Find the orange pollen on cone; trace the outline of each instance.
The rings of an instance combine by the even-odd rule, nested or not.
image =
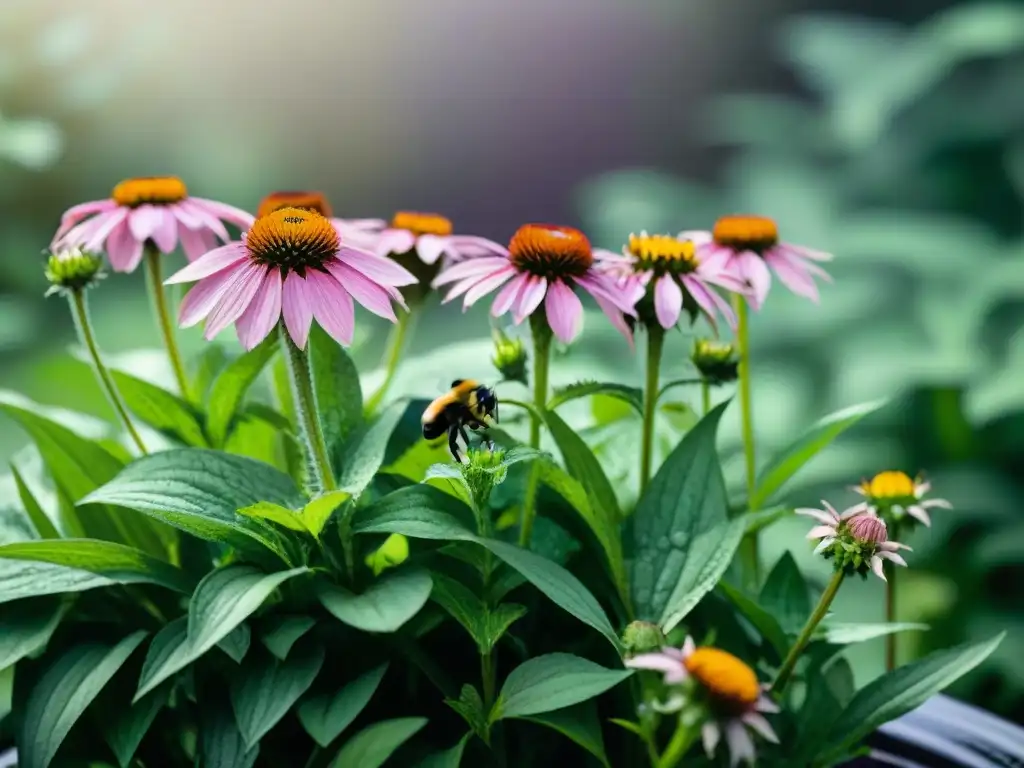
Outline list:
[[[447,236],[452,234],[453,230],[452,222],[441,214],[407,211],[399,211],[394,214],[391,223],[391,228],[407,230],[418,236],[424,235]]]
[[[539,224],[528,224],[519,228],[513,236],[508,247],[511,261],[518,270],[548,278],[554,278],[584,275],[593,265],[593,256],[590,242],[582,232],[570,227]]]
[[[867,496],[873,499],[906,499],[915,497],[915,483],[906,473],[899,471],[885,471],[876,475],[869,481],[865,481],[861,484],[861,488]]]
[[[719,245],[740,250],[748,250],[760,253],[776,245],[779,240],[777,225],[772,219],[760,216],[736,215],[719,218],[713,229],[713,240]]]
[[[246,236],[245,245],[252,259],[258,263],[279,267],[284,274],[292,270],[304,276],[306,269],[322,269],[325,262],[336,255],[340,246],[339,236],[329,220],[315,211],[291,207],[280,209],[256,219]]]
[[[188,195],[186,186],[181,179],[171,176],[164,177],[145,177],[123,180],[114,187],[111,196],[114,201],[121,206],[135,207],[145,204],[172,204],[185,199]]]
[[[277,191],[268,195],[261,201],[257,210],[257,218],[265,216],[283,208],[295,208],[314,211],[327,218],[332,217],[332,210],[323,193],[312,191]]]
[[[728,652],[716,648],[702,647],[695,650],[684,662],[686,669],[708,692],[714,702],[736,712],[746,711],[755,704],[760,695],[760,687],[755,673],[747,664]]]

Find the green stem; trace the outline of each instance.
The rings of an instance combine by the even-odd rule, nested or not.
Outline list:
[[[888,624],[896,621],[896,592],[897,569],[891,568],[886,581],[885,588],[885,619]],[[885,638],[885,659],[886,671],[892,671],[896,668],[897,633],[888,633]],[[890,536],[891,540],[898,541],[899,525],[894,522]]]
[[[538,449],[540,445],[541,429],[540,415],[546,410],[552,332],[543,313],[535,312],[531,317],[531,327],[534,345],[534,357],[533,364],[534,374],[533,401],[538,413],[533,414],[530,430],[530,446]],[[540,481],[539,462],[533,462],[523,503],[519,537],[519,545],[525,549],[529,546],[535,514],[536,497]]]
[[[737,338],[739,361],[738,371],[741,412],[742,434],[744,446],[748,511],[753,512],[757,507],[755,495],[756,489],[756,465],[751,393],[749,328],[749,316],[747,304],[743,296],[736,293],[732,299],[738,319]],[[754,533],[746,536],[741,544],[740,553],[749,587],[756,588],[760,581],[759,568],[758,535]]]
[[[292,388],[293,398],[299,430],[307,452],[307,462],[312,471],[312,481],[316,486],[312,491],[321,493],[336,490],[336,483],[331,466],[329,451],[322,430],[316,407],[316,401],[308,359],[306,353],[295,345],[287,331],[282,324],[280,331],[282,343],[285,348]]]
[[[382,383],[366,402],[364,409],[368,416],[376,412],[383,400],[393,380],[399,366],[402,354],[413,329],[418,315],[418,304],[410,303],[409,311],[399,314],[397,321],[393,326],[389,334],[384,362],[385,366],[385,374]]]
[[[675,768],[695,742],[701,730],[693,725],[684,725],[681,718],[673,736],[657,764],[657,768]]]
[[[84,289],[74,289],[69,295],[69,301],[73,318],[81,342],[88,351],[96,377],[115,412],[138,449],[144,455],[148,453],[147,449],[132,422],[111,374],[102,361],[91,323],[86,295]]]
[[[703,380],[701,384],[702,388],[702,411],[703,415],[707,415],[711,408],[711,387],[707,380]]]
[[[496,682],[496,677],[494,664],[493,651],[481,655],[481,672],[484,706],[486,711],[489,713],[494,702]]]
[[[835,571],[817,606],[805,625],[793,646],[791,648],[778,673],[772,686],[773,693],[781,694],[790,678],[800,655],[808,643],[817,626],[827,613],[843,581],[845,575],[844,570],[840,569]]]
[[[646,376],[645,384],[640,473],[640,492],[642,496],[650,480],[654,434],[655,430],[654,425],[656,409],[659,392],[659,377],[664,338],[664,331],[659,324],[655,323],[648,326],[647,343]]]
[[[146,268],[151,300],[156,313],[159,327],[167,354],[181,395],[187,400],[191,398],[189,385],[180,351],[178,346],[165,288],[162,281],[161,266],[161,254],[158,249],[147,242],[145,248]]]

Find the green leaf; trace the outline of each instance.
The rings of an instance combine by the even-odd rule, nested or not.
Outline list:
[[[465,747],[471,735],[467,733],[455,745],[448,749],[431,754],[418,763],[416,768],[459,768]]]
[[[66,606],[56,599],[44,599],[22,600],[5,606],[0,616],[0,670],[7,668],[21,659],[34,653],[47,643],[63,616]]]
[[[378,768],[405,742],[426,725],[428,719],[420,717],[410,717],[383,721],[364,728],[349,740],[339,752],[331,764],[332,768]]]
[[[253,505],[237,510],[240,515],[254,519],[270,521],[284,528],[306,534],[310,532],[300,514],[283,506],[269,502],[259,502]]]
[[[899,668],[874,680],[857,693],[832,725],[826,755],[842,755],[878,729],[882,725],[910,711],[976,667],[990,655],[1005,637],[1005,632],[988,641],[935,652],[920,660]]]
[[[750,622],[761,635],[774,649],[780,658],[784,658],[789,648],[789,642],[775,615],[750,598],[740,590],[722,580],[717,586]]]
[[[799,632],[811,614],[812,607],[807,585],[792,554],[785,552],[768,575],[760,594],[759,602],[775,619],[784,632],[794,634]]]
[[[201,399],[205,400],[214,379],[228,363],[229,359],[224,347],[214,344],[206,344],[195,358],[193,366],[194,371],[193,378],[193,391],[198,394]]]
[[[363,424],[363,400],[358,371],[349,354],[314,322],[309,335],[307,350],[316,402],[316,408],[330,456],[337,457],[343,444],[354,431]]]
[[[232,704],[239,729],[248,747],[252,747],[281,720],[313,682],[323,663],[324,655],[323,648],[318,645],[310,652],[297,654],[287,661],[280,661],[267,654],[254,663],[251,659],[234,677],[230,690]]]
[[[40,562],[6,560],[0,559],[0,604],[24,598],[83,591],[117,584],[118,582],[93,573]]]
[[[248,749],[235,721],[230,704],[222,692],[215,689],[205,692],[199,699],[198,757],[197,764],[200,768],[219,766],[235,768],[252,768],[258,756],[259,750],[258,745]]]
[[[64,568],[87,572],[103,578],[108,584],[150,583],[188,594],[192,587],[192,582],[184,572],[172,565],[131,547],[106,541],[86,539],[48,539],[13,543],[0,546],[0,560],[15,560],[25,564],[25,579],[38,573],[33,563],[46,563]],[[26,590],[32,589],[32,585],[15,579],[0,579],[0,602],[27,595]],[[48,590],[51,584],[36,584],[38,588]]]
[[[330,613],[344,623],[367,632],[391,633],[396,631],[419,612],[430,596],[432,585],[431,574],[426,570],[414,568],[404,568],[373,582],[363,593],[357,595],[326,581],[318,582],[316,591],[321,602]]]
[[[457,699],[447,698],[443,702],[462,717],[476,735],[487,744],[490,745],[490,727],[489,716],[480,693],[474,685],[464,684]]]
[[[338,472],[338,487],[357,498],[364,491],[383,464],[389,440],[406,408],[406,401],[397,401],[388,405],[373,422],[353,433],[340,450],[340,456]]]
[[[60,534],[49,517],[39,503],[15,466],[11,463],[10,467],[12,475],[15,481],[20,500],[25,511],[39,536],[44,539],[59,538]]]
[[[553,410],[564,403],[584,397],[595,395],[604,395],[621,401],[631,406],[639,416],[643,413],[643,393],[639,388],[613,383],[590,381],[582,381],[563,387],[557,388],[546,406],[548,410]]]
[[[604,745],[602,732],[595,705],[591,700],[563,709],[532,715],[521,719],[539,724],[560,732],[596,757],[606,768],[610,768]]]
[[[261,502],[269,502],[290,508],[299,507],[304,502],[293,481],[287,475],[264,463],[218,451],[187,448],[172,450],[146,456],[134,462],[108,483],[94,491],[80,503],[100,502],[124,506],[144,513],[205,540],[245,547],[257,542],[267,549],[281,554],[280,545],[266,526],[237,515],[236,510]]]
[[[111,712],[112,718],[101,718],[101,724],[106,742],[114,753],[121,768],[129,768],[133,757],[146,733],[161,710],[167,704],[171,691],[171,685],[166,685],[158,688],[133,705]]]
[[[187,445],[198,447],[208,447],[208,443],[200,422],[199,416],[193,406],[178,396],[153,384],[118,370],[109,371],[127,407],[137,418],[160,432],[171,435]]]
[[[356,718],[367,705],[378,687],[388,667],[385,663],[365,673],[345,686],[335,694],[321,695],[304,701],[299,705],[297,712],[300,722],[316,743],[325,748],[331,744]]]
[[[324,528],[337,508],[352,497],[348,491],[338,490],[325,493],[307,503],[300,513],[302,519],[309,532],[318,539]]]
[[[878,410],[886,404],[885,399],[853,406],[828,415],[810,427],[804,434],[773,457],[759,474],[756,484],[756,490],[750,504],[754,508],[763,507],[799,470],[841,434],[866,416]]]
[[[892,634],[905,631],[926,631],[930,629],[927,624],[907,622],[877,623],[830,623],[825,626],[818,639],[833,645],[847,645],[866,641]]]
[[[171,631],[177,622],[172,622],[157,635],[144,664],[136,697],[136,701],[173,674],[199,658],[257,610],[267,597],[284,581],[307,571],[304,567],[268,574],[250,565],[235,564],[212,571],[197,586],[190,603],[186,631],[183,637],[179,627]]]
[[[633,670],[616,670],[608,669],[586,659],[566,653],[552,653],[530,659],[513,670],[506,679],[491,715],[492,721],[502,718],[529,716],[565,708],[593,698],[605,692],[633,674]]]
[[[113,646],[103,644],[85,643],[73,646],[49,666],[29,693],[18,739],[19,761],[20,768],[46,768],[53,759],[59,747],[76,721],[142,641],[146,633],[141,631],[130,635]]]
[[[725,485],[715,445],[717,427],[728,401],[714,408],[689,432],[667,458],[640,500],[632,520],[635,551],[631,572],[631,587],[637,618],[657,622],[666,633],[674,628],[718,581],[728,567],[744,533],[745,521],[741,518],[729,520]]]
[[[125,464],[98,443],[81,437],[64,427],[23,406],[39,407],[13,393],[0,392],[0,410],[19,423],[35,443],[44,462],[58,488],[73,502],[85,503],[80,500],[98,487],[114,478]],[[122,509],[97,506],[87,511],[74,521],[88,537],[124,543],[156,556],[166,556],[169,533],[156,523]]]
[[[231,423],[238,410],[246,393],[275,354],[278,348],[278,334],[271,334],[255,348],[238,357],[219,373],[213,382],[207,404],[207,428],[212,444],[217,447],[222,447],[226,441]]]
[[[269,651],[278,659],[285,660],[295,642],[305,634],[316,624],[316,620],[308,616],[274,616],[264,621],[263,630],[260,634],[260,640]]]
[[[486,653],[482,639],[483,629],[487,614],[487,609],[483,602],[468,588],[454,579],[442,573],[432,573],[433,588],[429,598],[440,606],[461,625],[474,640],[482,653]]]
[[[217,643],[217,647],[230,657],[236,664],[241,663],[248,651],[251,643],[251,631],[246,623],[243,622],[237,626],[222,639]]]
[[[511,603],[503,603],[487,611],[483,637],[484,648],[488,651],[493,649],[512,624],[527,613],[527,609],[522,605]]]

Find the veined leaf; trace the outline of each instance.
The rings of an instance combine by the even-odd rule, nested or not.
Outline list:
[[[295,642],[309,631],[316,624],[316,620],[308,616],[272,616],[264,622],[263,630],[260,634],[260,640],[269,651],[278,659],[285,660]]]
[[[338,451],[338,487],[357,498],[365,490],[383,463],[391,435],[405,411],[406,401],[397,401],[390,404],[368,425],[351,433]]]
[[[432,585],[431,574],[424,569],[406,568],[397,571],[374,582],[362,594],[355,594],[325,581],[318,582],[317,594],[321,602],[329,612],[341,621],[362,631],[388,633],[395,632],[420,611],[430,596]]]
[[[299,705],[297,712],[300,721],[307,732],[322,747],[327,747],[345,730],[366,707],[383,678],[388,666],[383,664],[365,673],[345,686],[335,694],[322,695],[306,700]]]
[[[199,717],[198,766],[231,766],[231,768],[252,768],[258,756],[259,746],[247,748],[237,725],[226,693],[217,686],[211,686],[198,697]]]
[[[639,416],[643,413],[643,392],[637,388],[615,383],[588,381],[582,381],[555,390],[552,397],[548,402],[546,408],[552,410],[567,402],[580,398],[595,395],[602,395],[619,400],[631,406]]]
[[[173,436],[186,445],[197,447],[208,447],[208,443],[200,422],[198,414],[193,406],[180,397],[158,386],[121,371],[111,369],[110,373],[127,407],[138,419],[161,432]]]
[[[363,424],[363,400],[358,371],[348,353],[314,322],[309,335],[307,349],[317,410],[330,457],[338,457],[342,446],[351,434]]]
[[[44,539],[60,538],[60,534],[51,520],[39,503],[15,466],[11,463],[10,468],[16,484],[20,500],[25,511],[39,536]]]
[[[761,592],[759,602],[776,620],[781,628],[787,633],[794,634],[799,632],[810,616],[812,608],[808,587],[791,553],[785,552],[769,573]]]
[[[921,623],[906,622],[876,623],[850,623],[828,622],[816,638],[833,645],[847,645],[862,642],[905,631],[929,631],[929,625]]]
[[[593,698],[608,690],[633,674],[633,670],[614,670],[605,668],[586,659],[566,653],[553,653],[530,659],[513,670],[506,679],[491,715],[492,721],[502,718],[530,716],[565,708]]]
[[[724,581],[720,581],[717,586],[772,647],[782,660],[789,650],[789,642],[775,615],[750,598],[740,590]]]
[[[237,358],[221,371],[214,380],[211,388],[207,406],[207,428],[212,444],[216,447],[222,447],[226,440],[232,420],[238,411],[246,393],[275,354],[278,348],[277,334],[271,334],[255,348]]]
[[[151,692],[141,700],[130,706],[125,706],[123,702],[120,707],[112,712],[113,717],[101,719],[105,739],[117,758],[120,768],[129,768],[133,757],[146,733],[161,710],[167,704],[171,691],[171,685],[164,685]]]
[[[239,509],[238,514],[248,518],[268,521],[290,530],[306,534],[310,533],[300,513],[294,511],[280,505],[269,502],[259,502],[253,505]]]
[[[226,654],[237,664],[241,663],[247,653],[251,643],[251,631],[246,623],[237,624],[237,626],[215,645]]]
[[[416,768],[459,768],[466,744],[472,734],[467,733],[452,747],[443,751],[434,753],[428,756],[418,763]]]
[[[60,622],[66,607],[60,600],[52,598],[21,600],[13,604],[5,605],[0,616],[0,670],[7,668],[45,645]]]
[[[760,508],[773,497],[791,477],[842,433],[868,415],[875,412],[885,405],[888,401],[880,400],[850,407],[826,416],[808,429],[804,434],[773,457],[761,472],[756,483],[756,490],[750,506]]]
[[[586,701],[568,708],[522,717],[523,720],[536,723],[558,731],[595,756],[605,768],[610,768],[604,745],[600,721],[593,701]]]
[[[339,752],[331,764],[332,768],[378,768],[405,742],[426,725],[427,718],[411,717],[383,721],[365,728],[350,739]]]

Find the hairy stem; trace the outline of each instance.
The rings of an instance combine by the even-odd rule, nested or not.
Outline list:
[[[392,327],[388,338],[385,356],[383,360],[385,368],[385,375],[379,387],[366,402],[364,409],[368,415],[374,414],[383,401],[398,369],[402,354],[418,318],[419,306],[414,303],[410,303],[409,311],[400,313],[396,322]]]
[[[648,485],[650,478],[655,428],[654,423],[659,390],[659,378],[664,339],[664,331],[659,324],[655,323],[647,327],[647,349],[642,436],[640,475],[640,490],[641,496]]]
[[[684,724],[681,717],[675,732],[671,740],[662,754],[657,764],[657,768],[675,768],[680,762],[695,742],[700,732],[699,728],[692,724]]]
[[[749,314],[746,301],[741,295],[735,294],[733,298],[734,307],[738,318],[737,341],[739,360],[738,366],[742,432],[744,448],[748,509],[752,513],[757,507],[755,496],[756,486],[756,463],[751,394],[749,327]],[[755,588],[759,583],[759,550],[757,532],[745,536],[740,549],[740,553],[748,586]]]
[[[845,575],[844,570],[840,569],[835,571],[820,600],[785,659],[772,685],[772,692],[778,694],[782,693],[792,674],[799,657],[808,643],[817,626],[827,613],[843,581]]]
[[[534,345],[533,385],[534,405],[538,412],[532,416],[530,432],[530,447],[539,448],[542,424],[539,416],[546,408],[548,389],[548,381],[552,332],[543,313],[535,312],[531,317],[531,327]],[[519,537],[519,545],[525,548],[529,546],[536,509],[536,497],[540,481],[539,462],[533,462],[523,503]]]
[[[122,398],[111,375],[102,360],[91,322],[86,295],[84,289],[76,289],[69,294],[69,301],[76,328],[81,342],[86,348],[90,357],[93,369],[99,383],[117,416],[141,454],[146,455],[148,451],[132,422]]]
[[[890,623],[896,622],[896,598],[897,588],[896,584],[898,573],[896,568],[891,568],[885,586],[885,622]],[[896,668],[897,633],[888,633],[885,638],[885,659],[886,671],[892,671]],[[898,541],[899,525],[894,522],[890,536],[892,540]]]
[[[157,248],[147,242],[145,249],[146,270],[151,300],[157,319],[162,338],[180,394],[187,400],[191,399],[190,387],[177,341],[165,287],[162,282],[161,265],[162,255]]]
[[[316,401],[307,353],[297,347],[282,324],[280,328],[281,341],[285,349],[292,389],[293,398],[300,434],[307,453],[307,463],[310,469],[312,490],[321,493],[336,490],[336,483],[331,465],[329,452],[322,430],[316,407]]]

